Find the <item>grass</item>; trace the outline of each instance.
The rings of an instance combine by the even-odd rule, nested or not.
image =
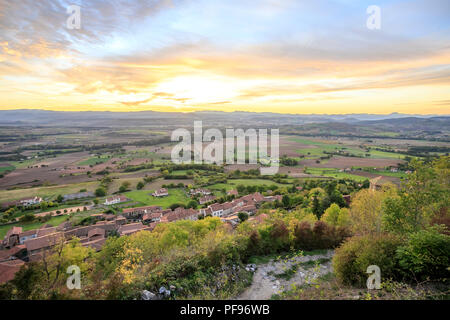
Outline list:
[[[101,164],[108,161],[111,157],[106,155],[103,155],[99,156],[91,157],[85,160],[79,162],[78,165],[84,165],[82,166],[89,165],[94,165]]]
[[[41,222],[21,223],[19,222],[14,224],[4,225],[0,226],[0,239],[3,239],[6,234],[8,230],[15,226],[18,227],[22,227],[24,232],[25,231],[35,229],[36,229],[46,224],[51,224],[52,226],[56,226],[64,222],[69,219],[69,215],[64,215],[62,216],[52,217],[49,221],[45,222]]]
[[[306,145],[311,146],[311,148],[299,149],[295,151],[302,155],[304,155],[306,159],[314,159],[328,155],[324,152],[331,152],[342,151],[347,152],[356,156],[366,157],[366,153],[367,154],[371,155],[366,158],[384,159],[402,159],[406,156],[396,153],[374,150],[367,151],[360,148],[351,147],[341,144],[337,144],[332,142],[322,141],[316,141],[299,137],[290,138],[290,140]]]
[[[15,169],[15,167],[13,166],[3,166],[5,167],[0,167],[0,174],[2,174],[8,171],[9,172],[14,171]]]
[[[358,182],[362,182],[368,179],[367,177],[360,176],[343,172],[339,172],[339,170],[334,168],[314,168],[308,167],[307,172],[308,174],[324,176],[325,177],[331,177],[337,179],[350,179]]]
[[[168,208],[171,204],[178,203],[186,204],[191,200],[186,194],[184,190],[180,188],[169,189],[169,196],[160,198],[153,197],[151,194],[154,190],[140,190],[132,191],[124,193],[125,196],[134,201],[139,202],[143,205],[155,205],[160,206],[164,208]]]
[[[75,193],[82,189],[86,189],[93,192],[98,187],[99,183],[98,181],[92,181],[90,182],[85,182],[76,184],[72,184],[51,186],[29,188],[9,190],[2,190],[0,193],[0,202],[4,202],[16,200],[28,197],[38,196],[44,198],[53,198],[60,194],[64,194]]]

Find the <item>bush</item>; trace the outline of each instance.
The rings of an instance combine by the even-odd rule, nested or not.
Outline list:
[[[450,246],[450,236],[443,233],[444,228],[435,226],[410,234],[406,244],[398,248],[397,253],[397,257],[400,266],[406,275],[418,280],[423,280],[427,278],[436,279],[448,278],[450,276],[448,268],[449,264]]]
[[[348,229],[331,226],[322,221],[316,221],[313,226],[307,221],[304,221],[297,224],[294,228],[294,243],[296,248],[304,250],[331,249],[336,247],[341,244],[344,239],[350,236]]]
[[[106,196],[106,190],[104,188],[100,187],[101,188],[97,188],[95,191],[95,195],[98,197],[101,197]]]
[[[381,270],[381,277],[385,279],[390,278],[394,279],[398,277],[400,271],[396,259],[396,251],[402,243],[400,239],[390,234],[384,234],[382,235],[372,235],[356,236],[351,238],[345,242],[337,249],[333,258],[333,268],[337,278],[342,283],[348,285],[354,285],[364,287],[368,278],[367,267],[371,265],[377,265]]]

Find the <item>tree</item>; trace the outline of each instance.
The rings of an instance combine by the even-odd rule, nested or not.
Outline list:
[[[282,203],[284,208],[286,208],[286,209],[290,207],[291,201],[290,197],[288,195],[284,195],[282,198]]]
[[[48,207],[48,203],[44,201],[43,200],[40,204],[41,211],[42,210],[46,210]]]
[[[239,212],[238,214],[238,218],[239,218],[241,222],[243,222],[247,220],[248,220],[249,216],[248,213],[244,212]]]
[[[28,213],[24,215],[19,218],[19,221],[22,222],[30,222],[35,220],[35,215],[31,213]]]
[[[188,208],[191,208],[196,209],[198,206],[198,202],[195,200],[191,200],[187,203],[186,208],[190,209]]]
[[[321,220],[324,221],[329,224],[335,226],[337,226],[340,212],[340,208],[337,204],[333,203],[329,208],[325,210],[324,214],[322,215]]]
[[[119,188],[119,192],[123,192],[127,191],[130,186],[130,182],[126,181],[124,182],[123,182],[121,186]]]
[[[138,185],[135,187],[139,190],[140,190],[145,186],[144,182],[140,181],[136,184]]]
[[[381,190],[373,191],[375,190],[364,189],[360,191],[355,195],[350,208],[350,218],[352,231],[357,234],[377,234],[382,232],[382,210],[383,202],[386,198],[395,196],[396,192],[396,187],[392,185],[385,185]]]
[[[101,197],[106,196],[106,190],[102,187],[100,187],[95,190],[95,194],[97,197]]]
[[[398,195],[390,197],[385,201],[383,211],[383,226],[388,231],[399,233],[412,232],[416,232],[428,226],[432,218],[444,208],[448,208],[450,204],[450,197],[448,192],[450,185],[450,164],[449,157],[442,157],[428,165],[421,161],[413,160],[410,165],[416,170],[409,175],[408,179],[399,190]]]
[[[62,203],[64,199],[62,195],[58,195],[56,199],[56,200],[58,203]]]

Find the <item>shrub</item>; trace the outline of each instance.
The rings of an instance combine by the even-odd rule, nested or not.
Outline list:
[[[310,222],[304,221],[297,224],[294,228],[294,243],[297,248],[304,250],[329,249],[334,248],[341,244],[344,239],[350,236],[348,229],[331,226],[322,221],[316,221],[312,228]]]
[[[101,188],[97,188],[95,191],[95,195],[98,197],[102,197],[106,195],[106,190],[104,188],[100,187]]]
[[[345,242],[337,249],[333,258],[333,267],[337,278],[342,284],[351,285],[364,286],[368,277],[367,271],[367,267],[371,265],[377,265],[381,270],[381,277],[386,279],[389,278],[397,278],[399,274],[399,270],[396,258],[396,250],[402,243],[400,239],[395,236],[388,234],[383,234],[379,235],[372,235],[356,236],[351,238]]]
[[[427,278],[434,279],[448,278],[450,274],[448,268],[449,264],[450,246],[450,236],[443,233],[444,228],[435,226],[410,234],[406,244],[398,248],[397,253],[397,257],[400,266],[405,274],[417,280],[422,280]]]

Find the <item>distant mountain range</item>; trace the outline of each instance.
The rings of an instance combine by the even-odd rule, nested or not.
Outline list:
[[[100,126],[121,125],[127,126],[132,122],[138,125],[143,125],[149,121],[154,125],[161,121],[171,121],[167,124],[186,124],[195,120],[218,121],[223,125],[239,123],[282,125],[290,125],[312,123],[334,122],[353,123],[372,125],[378,123],[386,125],[397,125],[407,122],[410,126],[413,122],[418,125],[428,125],[448,123],[450,119],[450,115],[417,115],[394,113],[385,115],[373,114],[295,114],[236,112],[202,111],[189,113],[159,112],[152,111],[130,112],[89,111],[83,112],[52,111],[33,109],[20,109],[16,110],[0,110],[0,125],[30,125],[57,126],[66,125],[82,127],[96,125]]]

